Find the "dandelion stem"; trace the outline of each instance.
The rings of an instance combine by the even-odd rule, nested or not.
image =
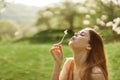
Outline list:
[[[59,43],[62,43],[66,35],[65,33],[64,35]]]
[[[64,32],[64,34],[60,42],[59,41],[60,45],[63,41],[65,37],[68,33],[66,29]]]

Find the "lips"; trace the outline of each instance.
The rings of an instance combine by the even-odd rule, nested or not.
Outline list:
[[[71,39],[71,40],[75,40],[75,36],[74,35]]]

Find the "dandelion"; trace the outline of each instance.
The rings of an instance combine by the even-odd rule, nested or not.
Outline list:
[[[68,33],[68,30],[65,30],[64,33],[64,35],[59,43],[62,43],[65,37]]]

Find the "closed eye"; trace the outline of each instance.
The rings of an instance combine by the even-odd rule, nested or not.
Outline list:
[[[82,36],[86,36],[85,35],[83,32],[79,34]]]

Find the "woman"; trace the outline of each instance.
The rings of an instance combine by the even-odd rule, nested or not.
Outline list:
[[[63,68],[60,74],[60,70],[61,68],[63,57],[63,52],[61,47],[62,47],[60,43],[56,44],[54,44],[50,51],[55,61],[55,64],[51,80],[108,80],[108,75],[106,63],[106,59],[102,39],[93,29],[89,28],[85,28],[77,33],[71,38],[69,42],[69,46],[71,47],[73,54],[73,58],[68,58],[64,64]]]

